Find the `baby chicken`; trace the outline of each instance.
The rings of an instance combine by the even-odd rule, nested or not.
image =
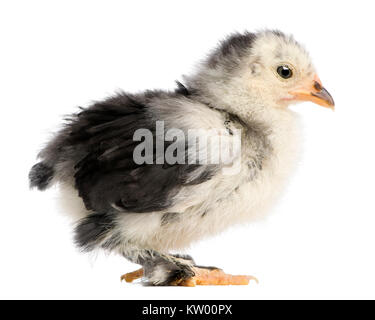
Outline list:
[[[85,251],[101,248],[119,253],[132,262],[141,265],[142,269],[124,276],[128,282],[143,276],[144,282],[152,285],[247,284],[250,278],[245,276],[230,276],[213,267],[198,267],[190,256],[170,253],[187,247],[196,240],[217,234],[232,225],[245,223],[265,214],[280,192],[296,161],[298,150],[298,117],[287,106],[302,101],[309,101],[333,109],[334,103],[332,97],[322,85],[306,50],[291,37],[280,32],[267,30],[255,33],[236,33],[224,40],[200,65],[196,72],[184,78],[184,85],[180,83],[175,91],[146,91],[140,94],[120,93],[80,111],[69,118],[63,127],[39,154],[40,161],[30,171],[30,185],[44,191],[55,183],[59,184],[63,204],[70,206],[66,211],[76,219],[75,238],[77,245]],[[220,154],[220,161],[191,161],[197,153],[204,154],[203,160],[207,160]],[[218,143],[209,139],[215,136],[227,141]],[[225,148],[231,151],[222,157]],[[190,132],[195,133],[194,139],[190,139]]]

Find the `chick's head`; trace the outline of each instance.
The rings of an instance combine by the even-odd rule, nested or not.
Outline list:
[[[292,104],[303,101],[310,101],[325,107],[334,108],[334,102],[331,96],[322,84],[307,52],[292,36],[288,36],[278,31],[264,31],[256,33],[250,33],[234,34],[221,43],[202,64],[198,72],[193,76],[187,79],[190,87],[208,102],[219,108],[228,109],[236,114],[236,108],[243,109],[245,104],[250,104],[259,108],[273,108],[284,109]]]

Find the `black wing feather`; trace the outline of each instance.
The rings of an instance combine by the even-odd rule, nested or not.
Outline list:
[[[173,165],[173,166],[158,164],[146,165],[148,164],[139,165],[133,162],[133,150],[139,142],[133,141],[133,133],[139,128],[146,128],[154,132],[155,126],[148,114],[147,98],[127,95],[128,94],[120,94],[116,96],[96,104],[81,112],[71,119],[70,125],[69,144],[80,150],[85,149],[85,156],[75,164],[75,183],[79,193],[88,209],[101,212],[110,210],[114,205],[128,212],[147,212],[165,210],[173,204],[173,198],[182,186],[196,184],[209,180],[214,172],[215,168],[209,166],[194,180],[189,179],[191,173],[198,169],[201,165]],[[150,91],[146,97],[151,97]]]

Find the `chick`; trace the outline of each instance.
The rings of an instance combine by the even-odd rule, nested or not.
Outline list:
[[[214,267],[198,267],[190,256],[169,253],[186,248],[194,241],[217,234],[234,224],[242,224],[265,214],[280,192],[297,159],[299,130],[297,115],[287,107],[300,101],[309,101],[333,109],[334,101],[319,79],[308,54],[293,38],[278,31],[267,30],[255,33],[235,33],[219,44],[192,75],[184,77],[184,85],[180,83],[175,91],[147,91],[138,94],[120,93],[80,111],[70,117],[63,127],[39,154],[40,162],[32,167],[29,176],[31,186],[43,191],[58,182],[63,203],[69,205],[67,212],[76,219],[75,242],[84,252],[100,248],[119,253],[132,262],[141,265],[142,269],[124,276],[127,281],[142,277],[146,283],[153,285],[248,284],[249,277],[231,277]],[[204,154],[203,161],[191,161],[190,157]],[[216,143],[213,137],[221,137],[226,143]],[[206,161],[219,154],[219,161]],[[194,139],[185,139],[191,132],[195,133]],[[224,157],[222,147],[230,150]]]

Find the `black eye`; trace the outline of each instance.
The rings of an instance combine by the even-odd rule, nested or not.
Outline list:
[[[291,78],[293,74],[292,70],[287,66],[283,65],[284,66],[279,66],[277,69],[278,74],[279,74],[282,78],[287,79]]]

